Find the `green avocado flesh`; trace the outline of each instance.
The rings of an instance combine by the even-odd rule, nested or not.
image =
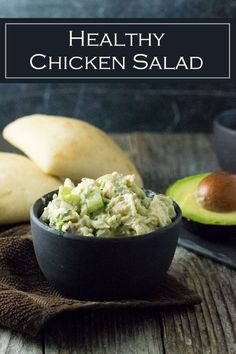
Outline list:
[[[211,173],[200,174],[191,176],[178,180],[167,189],[166,194],[174,200],[180,207],[182,211],[183,216],[186,218],[199,223],[211,225],[236,225],[236,211],[230,212],[216,212],[210,211],[202,207],[200,203],[196,200],[196,195],[200,181]]]

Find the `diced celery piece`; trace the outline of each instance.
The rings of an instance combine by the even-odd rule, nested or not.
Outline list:
[[[70,204],[74,205],[79,206],[80,202],[80,197],[81,196],[70,193],[72,192],[72,188],[67,186],[60,186],[59,189],[58,198]]]
[[[67,200],[71,193],[72,189],[73,188],[62,186],[59,187],[58,197],[59,199],[63,199],[61,200],[67,201]]]
[[[86,201],[88,212],[91,213],[103,207],[104,205],[102,197],[100,193],[98,192],[93,192],[88,196]]]

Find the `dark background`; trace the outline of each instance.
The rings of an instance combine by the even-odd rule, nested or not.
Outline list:
[[[211,130],[212,120],[215,115],[224,110],[236,107],[236,85],[228,80],[182,81],[175,81],[171,80],[146,83],[124,83],[38,84],[0,84],[0,128],[19,116],[35,113],[43,113],[65,115],[84,119],[109,132],[119,132],[143,130],[148,131],[190,131],[195,132]],[[141,18],[155,17],[166,18],[236,18],[236,0],[173,0],[132,0],[128,1],[94,0],[61,0],[57,1],[27,0],[0,0],[1,17],[22,17],[31,18],[35,17],[58,18],[88,17]]]

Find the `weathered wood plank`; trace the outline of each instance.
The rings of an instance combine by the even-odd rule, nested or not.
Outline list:
[[[45,343],[45,354],[87,353],[106,354],[120,353],[129,354],[141,353],[159,354],[163,353],[161,334],[160,329],[159,316],[156,311],[146,309],[138,310],[134,309],[130,310],[126,310],[86,311],[82,311],[71,314],[65,314],[49,322],[46,328]]]
[[[6,354],[4,353],[11,354],[41,354],[43,353],[42,336],[40,335],[35,338],[19,335],[21,334],[8,330],[0,328],[0,354]]]
[[[236,272],[222,265],[215,263],[205,257],[200,257],[181,248],[178,248],[176,255],[178,263],[174,265],[178,267],[178,273],[172,266],[172,271],[176,274],[181,282],[196,290],[202,297],[203,301],[201,305],[196,307],[194,311],[186,309],[179,311],[173,311],[163,312],[161,316],[163,321],[164,345],[166,353],[200,353],[219,354],[236,353],[236,298],[235,294],[236,284]]]
[[[219,169],[215,155],[212,149],[212,143],[209,135],[205,134],[175,134],[141,133],[134,133],[132,134],[113,134],[113,138],[118,142],[135,162],[144,179],[145,186],[156,191],[162,191],[171,183],[177,179],[191,174],[204,172]]]

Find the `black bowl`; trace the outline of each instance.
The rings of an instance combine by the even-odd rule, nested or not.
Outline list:
[[[147,296],[157,287],[168,270],[174,255],[177,243],[181,218],[180,208],[175,204],[177,216],[172,224],[145,235],[130,237],[108,238],[101,238],[81,236],[60,232],[51,228],[39,219],[45,206],[52,197],[54,191],[37,200],[31,210],[31,224],[34,249],[38,263],[47,280],[66,296],[83,300],[111,300],[129,298],[139,298]]]
[[[232,109],[234,110],[229,110],[224,112],[220,114],[215,118],[213,127],[214,139],[214,143],[215,149],[218,159],[220,165],[223,170],[231,172],[236,173],[236,109]]]

